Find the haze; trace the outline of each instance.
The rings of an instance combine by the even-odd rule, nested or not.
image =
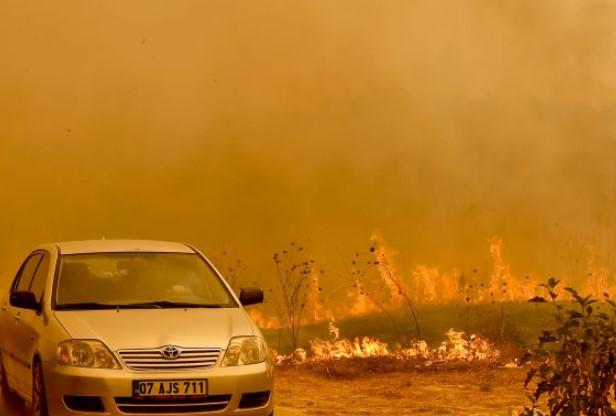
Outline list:
[[[224,250],[244,261],[253,280],[271,281],[271,253],[290,241],[301,241],[326,268],[337,269],[357,250],[367,250],[372,232],[378,228],[398,254],[402,268],[417,263],[463,268],[489,267],[488,240],[496,235],[504,239],[504,255],[517,273],[536,273],[541,276],[581,272],[590,246],[601,264],[612,267],[611,251],[616,239],[616,5],[610,1],[481,1],[145,1],[1,1],[0,8],[0,268],[6,280],[27,250],[41,242],[91,238],[144,238],[190,241],[216,257]]]

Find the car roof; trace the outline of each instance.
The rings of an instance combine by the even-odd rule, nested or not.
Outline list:
[[[52,244],[57,247],[61,254],[76,254],[99,253],[124,252],[149,252],[172,253],[195,253],[195,250],[186,244],[182,243],[161,241],[141,240],[109,240],[104,239],[100,240],[91,240],[60,242]]]

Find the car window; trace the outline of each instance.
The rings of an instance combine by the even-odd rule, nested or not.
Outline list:
[[[36,300],[40,301],[42,297],[49,270],[50,264],[50,256],[45,253],[37,268],[29,288],[30,292],[34,293]]]
[[[12,291],[29,291],[33,276],[37,268],[42,257],[42,253],[38,252],[31,255],[24,263],[21,268],[13,286]]]
[[[219,276],[214,271],[198,254],[170,253],[94,253],[62,255],[56,288],[56,308],[68,307],[72,304],[90,304],[115,305],[123,307],[154,303],[161,307],[173,307],[173,304],[191,304],[216,307],[236,307],[237,305]]]

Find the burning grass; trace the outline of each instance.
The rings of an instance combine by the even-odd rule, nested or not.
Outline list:
[[[487,274],[475,269],[470,273],[457,272],[441,273],[437,268],[418,265],[409,272],[399,271],[395,261],[396,252],[387,247],[382,236],[377,233],[373,236],[369,253],[355,253],[348,270],[337,277],[348,284],[332,293],[324,293],[320,280],[325,273],[312,258],[306,260],[304,249],[294,244],[274,256],[281,280],[278,287],[269,291],[270,304],[263,308],[250,310],[251,316],[264,332],[270,343],[276,350],[286,353],[296,352],[292,358],[302,360],[304,356],[335,354],[339,357],[357,357],[394,354],[415,357],[433,353],[427,346],[439,344],[445,331],[455,328],[470,334],[481,334],[481,338],[467,339],[467,343],[481,343],[488,339],[522,345],[535,338],[544,325],[545,315],[538,305],[527,305],[526,301],[537,293],[537,281],[529,276],[514,276],[502,253],[502,240],[494,239],[489,243],[493,269]],[[347,341],[336,337],[335,342],[321,341],[327,323],[333,321],[340,322],[344,332],[352,338]]]
[[[471,334],[478,334],[483,339],[490,340],[501,353],[501,358],[510,359],[522,349],[534,342],[543,329],[548,328],[552,325],[549,307],[545,305],[517,302],[505,304],[504,333],[501,333],[502,324],[498,312],[500,305],[488,304],[474,305],[470,308],[457,304],[431,305],[419,308],[418,313],[424,324],[422,339],[432,348],[436,348],[446,337],[447,331],[452,327]],[[366,338],[377,339],[394,349],[399,344],[408,346],[412,342],[409,337],[401,338],[392,330],[391,321],[387,315],[377,313],[343,319],[335,323],[342,335],[350,340]],[[309,352],[311,348],[311,340],[320,339],[331,339],[328,322],[303,327],[300,346]],[[285,353],[290,353],[290,346],[283,330],[275,329],[264,329],[263,332],[272,348]],[[407,320],[408,326],[399,326],[403,333],[413,334],[411,323]]]
[[[369,337],[358,337],[352,340],[340,337],[340,331],[331,321],[328,328],[332,339],[324,340],[317,338],[310,341],[310,353],[300,347],[292,354],[286,355],[274,354],[274,361],[278,366],[301,365],[307,365],[311,368],[324,368],[329,375],[329,369],[357,367],[351,372],[374,371],[399,371],[410,368],[422,368],[442,365],[446,363],[467,364],[477,363],[484,364],[497,364],[501,362],[501,353],[491,342],[474,335],[467,336],[464,332],[451,329],[446,333],[446,339],[434,348],[430,348],[424,340],[415,340],[405,347],[399,344],[392,348],[388,344]]]
[[[395,253],[387,248],[381,235],[374,235],[368,257],[355,253],[348,274],[341,277],[352,284],[346,290],[346,302],[336,302],[335,292],[325,302],[319,278],[324,272],[315,273],[312,261],[299,263],[306,266],[297,278],[292,274],[296,265],[280,272],[286,277],[278,288],[286,302],[275,304],[277,317],[258,309],[251,314],[263,330],[270,343],[283,353],[274,355],[278,374],[292,386],[302,385],[301,395],[297,396],[285,385],[282,396],[293,397],[304,404],[291,403],[293,409],[303,409],[305,415],[367,414],[376,415],[439,414],[516,414],[527,404],[524,377],[526,371],[515,359],[536,340],[538,334],[554,326],[551,313],[543,305],[526,303],[529,298],[537,299],[537,281],[531,276],[514,276],[509,265],[503,260],[501,239],[491,240],[490,253],[494,266],[487,276],[474,269],[472,274],[440,272],[438,268],[418,265],[409,272],[400,272],[395,265]],[[586,285],[594,293],[609,290],[604,273],[589,271]],[[333,322],[340,321],[345,337]],[[595,270],[594,263],[589,262],[589,270]]]

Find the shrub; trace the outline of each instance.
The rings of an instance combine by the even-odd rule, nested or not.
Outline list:
[[[571,296],[571,301],[561,302],[557,288],[559,281],[552,278],[547,283],[542,285],[547,291],[549,298],[535,297],[530,302],[553,303],[554,309],[555,328],[543,331],[536,347],[529,351],[527,359],[534,358],[535,366],[529,370],[525,383],[525,387],[532,381],[536,382],[534,393],[528,397],[532,400],[532,406],[526,407],[522,415],[544,415],[539,409],[539,401],[546,396],[550,415],[572,416],[577,415],[616,415],[610,401],[616,382],[616,303],[612,301],[606,292],[601,301],[590,296],[584,297],[572,288],[564,288]]]

